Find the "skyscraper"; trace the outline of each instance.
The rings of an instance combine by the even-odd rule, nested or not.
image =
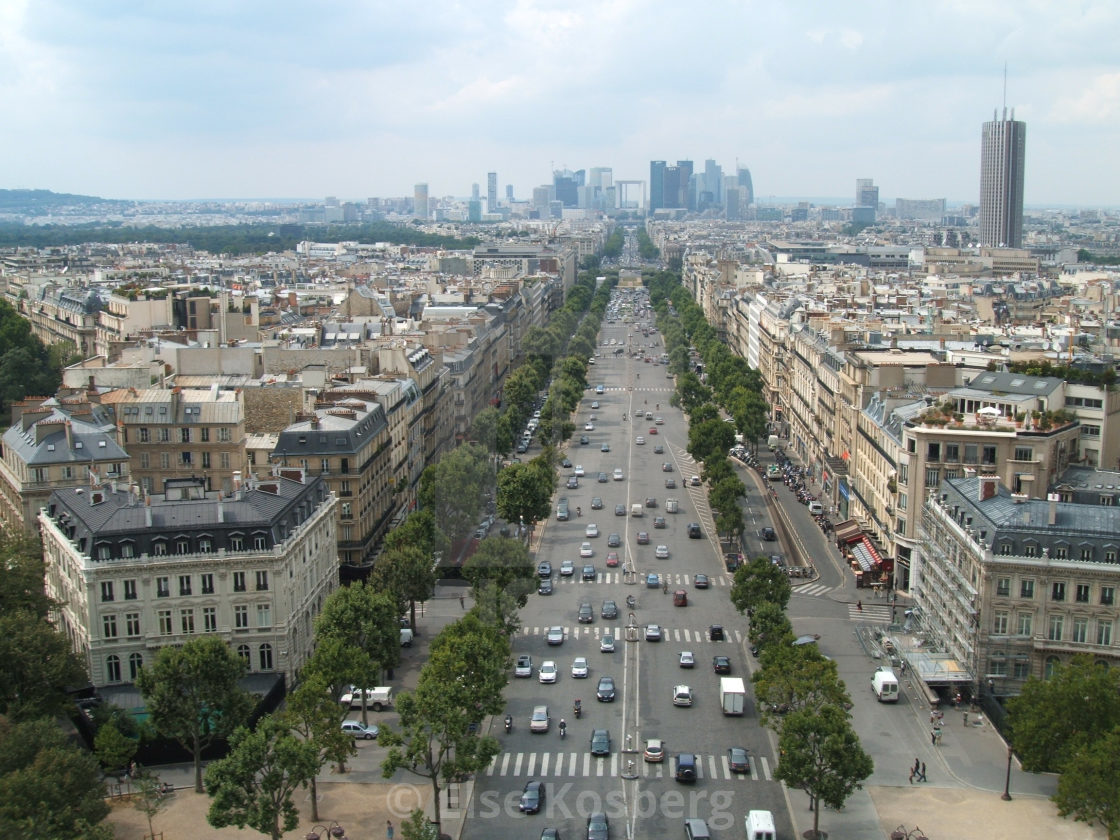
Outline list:
[[[740,200],[741,206],[746,207],[754,202],[754,192],[751,174],[747,167],[739,167],[737,170],[737,181],[740,192]]]
[[[875,222],[879,201],[879,189],[874,184],[873,179],[856,179],[856,196],[855,207],[864,209],[862,213],[852,215],[854,221],[857,217],[862,221]]]
[[[1022,233],[1026,123],[1014,120],[1014,110],[1009,118],[1005,107],[1002,119],[997,119],[997,113],[993,112],[993,120],[982,125],[980,205],[980,244],[1017,248],[1022,246]]]
[[[497,172],[489,172],[487,176],[487,212],[496,214],[498,205],[497,193],[498,189]]]
[[[690,187],[694,187],[695,183],[691,180],[694,172],[692,160],[677,160],[677,166],[679,173],[679,197],[677,201],[673,206],[694,210],[695,208],[695,195],[693,191]]]
[[[414,215],[418,218],[427,220],[429,216],[428,183],[421,183],[414,186],[414,202],[413,207]]]
[[[650,162],[650,195],[649,208],[651,212],[665,207],[664,182],[665,178],[666,162],[663,160],[656,160]]]

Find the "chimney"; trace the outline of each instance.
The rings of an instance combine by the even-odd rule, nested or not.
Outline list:
[[[219,496],[217,503],[217,516],[219,523],[225,523],[224,512],[224,503]]]
[[[313,414],[310,419],[310,424],[312,429],[318,429],[320,421],[317,414]]]
[[[1057,507],[1060,496],[1056,493],[1048,493],[1047,498],[1049,504],[1048,517],[1048,526],[1054,526],[1057,524]]]
[[[68,449],[73,449],[74,439],[73,440],[72,424],[70,420],[66,420],[64,424],[65,435]]]
[[[242,474],[240,470],[233,471],[233,488],[236,498],[240,499],[241,495],[242,478]]]
[[[146,527],[151,528],[153,524],[152,520],[151,503],[150,495],[146,494],[144,498],[145,504],[144,508],[145,514],[145,521]]]
[[[998,489],[998,476],[994,475],[983,475],[979,477],[979,489],[978,500],[983,501],[996,496]]]

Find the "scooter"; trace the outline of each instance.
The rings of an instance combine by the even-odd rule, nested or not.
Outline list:
[[[636,599],[634,595],[629,595],[626,599],[626,604],[629,609],[636,609]]]
[[[505,731],[508,735],[512,730],[512,725],[513,721],[511,715],[507,714],[504,719]]]
[[[582,710],[581,701],[577,699],[574,703],[574,714],[577,719],[581,718]]]
[[[566,724],[562,719],[559,724],[559,733],[561,738],[564,739],[566,736]]]

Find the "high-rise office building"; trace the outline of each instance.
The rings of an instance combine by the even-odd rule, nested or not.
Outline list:
[[[983,124],[982,135],[979,234],[981,245],[1017,248],[1022,246],[1022,234],[1026,122],[1015,121],[1013,109],[1009,120],[1006,107],[1000,120],[994,111],[992,121]]]
[[[413,214],[418,218],[427,220],[429,216],[428,183],[415,184],[414,191]]]
[[[875,222],[879,201],[879,189],[874,184],[873,179],[856,179],[856,194],[855,207],[862,208],[862,212],[858,213],[859,219],[866,222]]]
[[[737,182],[740,192],[740,202],[743,207],[748,206],[754,202],[754,193],[752,180],[750,170],[746,167],[739,167],[737,171]]]
[[[678,202],[675,206],[692,210],[696,209],[694,188],[695,184],[692,178],[694,172],[692,160],[677,160],[677,166],[679,173],[679,181],[680,189]]]
[[[573,208],[579,206],[579,188],[585,185],[585,170],[572,171],[567,169],[554,171],[554,179],[555,199],[561,202],[563,207]]]
[[[656,160],[650,162],[650,193],[649,208],[651,212],[666,206],[664,192],[665,174],[667,166],[665,160]]]
[[[704,182],[697,200],[698,210],[706,206],[718,206],[723,204],[723,175],[722,168],[712,159],[707,159],[705,163],[705,169],[703,175]]]
[[[498,181],[496,172],[489,172],[487,176],[487,212],[496,214],[498,206]]]
[[[472,184],[471,197],[471,201],[480,201],[480,185],[477,183]]]
[[[468,202],[468,222],[480,222],[482,213],[481,206],[481,201],[479,198],[475,197]]]

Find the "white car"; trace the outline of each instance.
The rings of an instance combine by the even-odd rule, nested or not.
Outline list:
[[[613,653],[615,650],[615,641],[613,635],[603,635],[600,644],[600,651]]]
[[[593,423],[591,422],[587,422],[584,427],[585,432],[586,431],[593,431],[595,427]]]
[[[585,536],[590,538],[599,537],[599,531],[596,524],[592,523],[586,526],[585,531]]]
[[[571,670],[571,677],[579,679],[587,678],[589,674],[589,670],[587,660],[585,657],[577,657],[573,662]]]
[[[689,651],[682,651],[679,656],[679,666],[682,668],[693,668],[695,664],[695,658],[693,652]]]
[[[549,660],[542,663],[538,672],[538,678],[540,683],[555,683],[557,679],[557,667],[555,661]]]
[[[580,552],[580,558],[589,558],[593,557],[594,553],[591,543],[587,542],[581,543]]]
[[[565,560],[561,562],[560,571],[560,576],[574,576],[574,561],[570,560]]]
[[[636,437],[635,442],[636,445],[644,445],[645,443],[645,438],[640,435]]]
[[[668,546],[663,544],[656,545],[655,556],[658,559],[668,559],[670,555]]]
[[[623,472],[621,468],[615,468],[613,472],[613,481],[620,481],[624,480],[624,476]]]
[[[693,701],[692,693],[690,687],[686,685],[679,685],[674,688],[673,701],[673,705],[687,707],[692,705]]]
[[[573,470],[573,474],[577,477],[585,477],[585,472],[584,467],[580,464],[576,464]]]

